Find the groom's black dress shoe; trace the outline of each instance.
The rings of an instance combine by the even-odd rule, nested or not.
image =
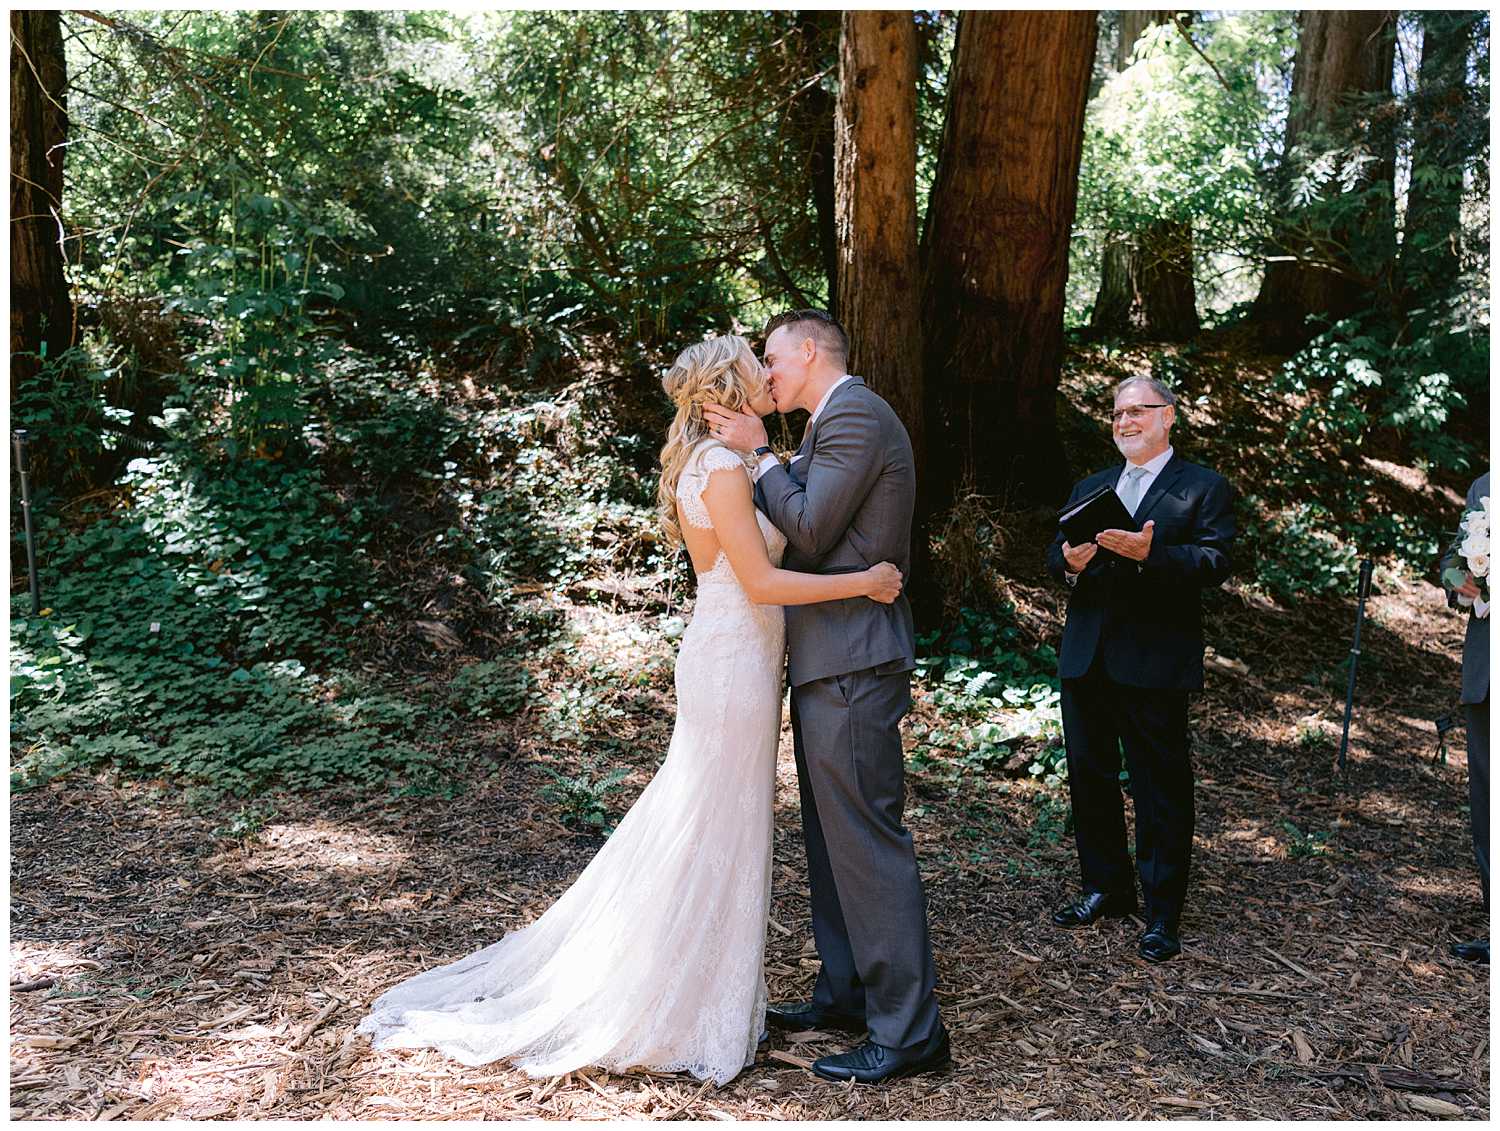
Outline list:
[[[835,1030],[858,1034],[866,1031],[867,1026],[863,1017],[840,1011],[811,1002],[803,1003],[774,1003],[767,1006],[766,1021],[770,1027],[795,1032],[815,1029],[824,1030]]]
[[[1139,939],[1139,954],[1148,961],[1157,962],[1165,961],[1180,953],[1181,945],[1176,929],[1163,920],[1157,920],[1152,922]]]
[[[1085,892],[1080,898],[1054,912],[1052,919],[1054,925],[1068,928],[1088,926],[1104,917],[1124,917],[1133,914],[1138,908],[1133,892],[1130,896],[1113,896],[1098,892]]]
[[[1452,944],[1451,951],[1454,956],[1463,960],[1487,965],[1489,961],[1489,939],[1478,939],[1470,941]]]
[[[949,1038],[940,1021],[937,1030],[924,1044],[905,1049],[893,1049],[868,1041],[847,1053],[821,1058],[813,1062],[812,1071],[822,1078],[842,1082],[851,1080],[864,1084],[872,1084],[946,1067],[951,1063]]]

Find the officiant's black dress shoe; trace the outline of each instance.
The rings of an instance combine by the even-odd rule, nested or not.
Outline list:
[[[846,1053],[821,1058],[813,1062],[812,1071],[820,1077],[840,1082],[853,1081],[864,1084],[873,1084],[947,1067],[951,1062],[949,1038],[940,1021],[937,1030],[924,1044],[905,1049],[892,1049],[869,1041]]]
[[[1451,951],[1454,956],[1463,960],[1487,965],[1489,961],[1489,939],[1478,939],[1469,941],[1452,944]]]
[[[1114,896],[1099,892],[1086,892],[1074,902],[1058,909],[1052,916],[1053,925],[1069,928],[1087,926],[1104,917],[1124,917],[1133,914],[1138,908],[1133,893],[1129,896]]]
[[[766,1022],[770,1027],[789,1031],[822,1030],[835,1030],[857,1034],[864,1033],[867,1028],[864,1017],[840,1011],[812,1002],[802,1003],[775,1003],[767,1005]]]
[[[1152,922],[1140,938],[1139,951],[1141,957],[1153,962],[1164,962],[1180,953],[1181,945],[1176,928],[1162,919]]]

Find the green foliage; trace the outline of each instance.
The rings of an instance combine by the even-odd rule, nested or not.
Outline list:
[[[1239,541],[1244,556],[1249,559],[1249,574],[1259,588],[1282,601],[1341,592],[1351,594],[1359,571],[1356,551],[1334,532],[1338,525],[1331,511],[1317,503],[1300,503],[1265,517],[1263,500],[1254,495],[1246,496],[1239,511],[1242,520]]]
[[[1283,820],[1282,826],[1287,835],[1287,847],[1290,858],[1294,860],[1307,859],[1323,855],[1328,852],[1328,842],[1331,838],[1331,833],[1312,830],[1303,831],[1290,820]]]
[[[1144,234],[1161,222],[1191,222],[1198,270],[1200,306],[1222,307],[1242,296],[1218,263],[1253,254],[1270,229],[1275,210],[1268,184],[1287,100],[1281,73],[1295,43],[1295,24],[1289,11],[1202,13],[1189,30],[1198,49],[1172,24],[1153,25],[1137,42],[1131,65],[1108,78],[1089,106],[1086,118],[1072,259],[1078,270],[1070,270],[1069,318],[1083,322],[1094,299],[1102,246],[1113,237]]]
[[[516,393],[506,397],[511,403],[485,415],[482,424],[489,464],[498,471],[484,490],[476,492],[460,476],[456,500],[462,522],[464,555],[488,592],[500,600],[520,581],[565,586],[612,569],[650,572],[672,567],[676,557],[664,557],[659,541],[654,506],[654,443],[621,417],[621,405],[604,390],[585,382],[545,397]]]
[[[112,764],[132,773],[204,782],[227,792],[247,794],[276,781],[300,788],[342,779],[373,783],[431,763],[433,756],[420,739],[432,716],[419,705],[381,691],[345,668],[347,633],[365,623],[378,604],[357,551],[363,539],[340,524],[340,506],[312,472],[252,460],[208,478],[165,456],[133,461],[124,482],[132,501],[125,512],[73,532],[48,518],[41,532],[49,564],[42,583],[51,607],[36,617],[26,616],[24,599],[13,599],[11,709],[15,744],[13,785],[30,785],[76,766]]]
[[[592,775],[598,768],[595,762],[590,767],[571,775],[547,769],[553,783],[542,788],[541,796],[559,809],[559,817],[566,825],[584,831],[599,831],[607,834],[612,831],[616,820],[608,805],[608,797],[620,789],[620,784],[629,773],[626,768],[616,768],[596,778]]]
[[[1036,797],[1036,815],[1028,841],[1028,850],[1033,852],[1048,847],[1057,847],[1065,836],[1073,831],[1073,817],[1070,804],[1064,797],[1050,792],[1037,792]]]
[[[1296,738],[1299,748],[1308,753],[1328,753],[1337,748],[1338,743],[1326,725],[1314,716],[1299,721],[1296,730]]]
[[[1467,405],[1481,402],[1487,391],[1487,371],[1480,375],[1489,353],[1483,342],[1444,342],[1431,332],[1396,345],[1389,345],[1376,317],[1344,319],[1285,362],[1276,380],[1275,392],[1295,397],[1304,404],[1290,425],[1287,436],[1292,445],[1314,444],[1319,452],[1333,451],[1350,461],[1375,429],[1390,429],[1407,434],[1417,455],[1446,470],[1468,470],[1476,455],[1473,445],[1451,431],[1453,416]],[[1440,360],[1452,362],[1457,375],[1439,367]]]
[[[271,820],[278,814],[278,808],[274,802],[267,800],[259,800],[242,805],[222,824],[214,829],[213,834],[216,838],[242,840],[255,836]]]
[[[495,660],[472,663],[459,670],[446,686],[455,712],[478,718],[515,715],[526,707],[532,697],[533,679],[527,670],[512,660]]]
[[[83,347],[75,347],[56,357],[42,357],[37,371],[20,379],[11,390],[11,427],[27,430],[32,448],[66,456],[62,466],[66,475],[74,473],[118,438],[102,429],[108,411],[103,388],[113,375],[109,368],[98,366]]]
[[[922,637],[918,644],[925,651],[917,660],[917,674],[927,688],[938,717],[933,725],[913,724],[912,735],[918,739],[911,758],[915,770],[941,766],[949,774],[1001,770],[1022,756],[1028,773],[1054,784],[1067,776],[1061,743],[1061,721],[1055,652],[1048,646],[1030,652],[1021,650],[1019,631],[1012,622],[1013,607],[991,616],[964,609],[951,629]]]

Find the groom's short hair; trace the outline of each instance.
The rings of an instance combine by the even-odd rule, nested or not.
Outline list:
[[[848,337],[840,323],[826,311],[808,308],[788,311],[774,317],[768,322],[763,336],[767,340],[775,330],[784,327],[792,327],[793,333],[813,338],[822,350],[837,357],[839,363],[848,363]]]

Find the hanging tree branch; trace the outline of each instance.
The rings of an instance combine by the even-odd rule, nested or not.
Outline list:
[[[1173,24],[1192,48],[1210,68],[1226,91],[1230,93],[1234,93],[1232,88],[1216,65],[1203,51],[1192,38],[1186,25],[1179,14],[1173,13],[1172,18]]]

